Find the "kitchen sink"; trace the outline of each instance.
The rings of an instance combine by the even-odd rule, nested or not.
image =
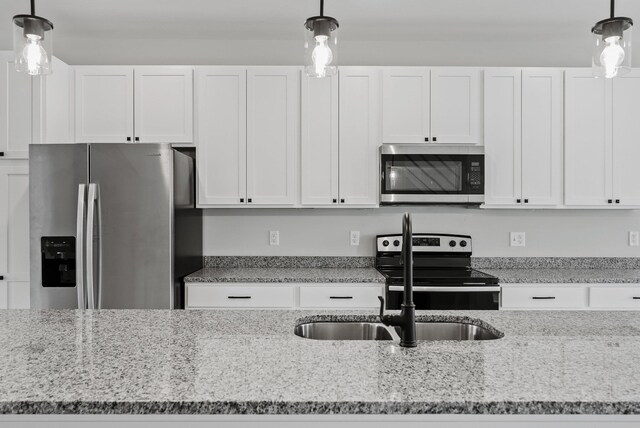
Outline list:
[[[390,340],[399,341],[400,328],[386,327],[383,323],[369,322],[329,322],[320,321],[301,324],[295,327],[294,332],[298,337],[317,340]],[[446,322],[416,322],[416,340],[421,341],[441,341],[492,340],[500,338],[501,336],[483,327],[468,323]]]
[[[319,340],[392,340],[396,339],[395,334],[382,323],[366,322],[310,322],[296,326],[294,332],[298,336],[305,338]]]

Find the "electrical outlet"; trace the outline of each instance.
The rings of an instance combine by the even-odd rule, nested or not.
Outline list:
[[[510,235],[510,246],[515,247],[524,247],[525,245],[525,232],[511,232]]]
[[[358,231],[351,231],[350,234],[350,245],[353,246],[359,246],[360,242],[360,232]]]
[[[274,246],[278,246],[279,244],[279,231],[269,231],[269,245]]]
[[[630,231],[629,234],[629,246],[640,246],[640,236],[638,231]]]

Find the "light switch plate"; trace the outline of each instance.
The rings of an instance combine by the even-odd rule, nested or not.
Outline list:
[[[269,231],[269,245],[274,246],[278,246],[279,244],[279,231]]]
[[[629,234],[629,246],[640,246],[640,236],[638,231],[630,231]]]
[[[525,232],[511,232],[510,235],[510,246],[515,247],[524,247],[526,243],[525,240],[526,239]]]
[[[350,245],[353,246],[359,246],[360,242],[360,232],[358,231],[350,231]]]

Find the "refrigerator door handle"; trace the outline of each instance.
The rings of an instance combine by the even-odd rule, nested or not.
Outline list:
[[[103,283],[103,258],[102,241],[103,237],[102,224],[102,218],[101,197],[98,184],[95,184],[96,188],[96,202],[97,212],[96,214],[98,230],[98,267],[97,265],[98,273],[97,277],[98,283],[97,309],[102,309]]]
[[[87,291],[88,309],[96,309],[95,289],[94,252],[94,235],[96,211],[97,199],[97,184],[91,182],[88,187],[87,210],[86,244],[86,285]]]
[[[76,282],[78,305],[78,309],[82,310],[87,308],[87,303],[85,291],[85,271],[84,267],[85,257],[85,231],[86,209],[86,184],[80,184],[78,190],[77,218],[76,231]]]

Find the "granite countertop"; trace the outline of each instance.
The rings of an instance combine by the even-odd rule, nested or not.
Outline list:
[[[357,267],[323,268],[309,267],[287,268],[280,268],[222,267],[217,268],[205,268],[187,276],[184,282],[193,283],[243,283],[247,282],[256,283],[348,283],[352,284],[365,283],[385,283],[385,277],[372,267],[361,268]]]
[[[288,311],[106,311],[44,311],[12,310],[0,312],[0,413],[223,414],[316,414],[390,413],[557,414],[640,414],[640,317],[635,312],[493,312],[436,312],[429,314],[429,320],[466,320],[479,318],[505,334],[500,340],[469,342],[442,341],[420,342],[417,348],[405,349],[390,341],[318,341],[299,338],[292,333],[295,324],[318,316],[318,312]],[[376,319],[371,312],[363,312],[350,319]],[[335,311],[322,319],[341,318]]]
[[[500,284],[535,283],[591,283],[614,284],[635,284],[640,283],[640,269],[621,268],[617,269],[598,268],[588,269],[560,268],[526,268],[504,269],[492,269],[480,268],[479,270],[498,277]]]

